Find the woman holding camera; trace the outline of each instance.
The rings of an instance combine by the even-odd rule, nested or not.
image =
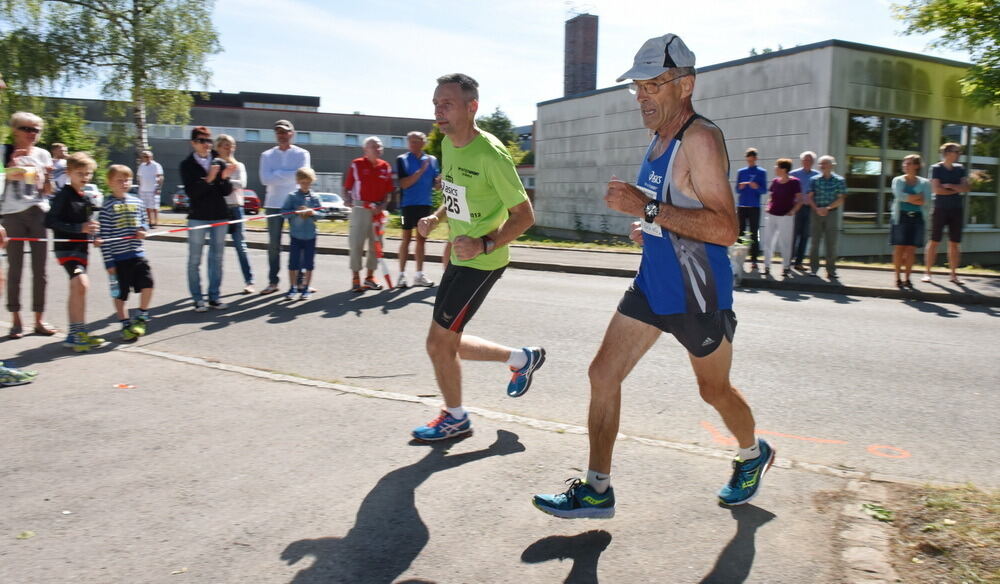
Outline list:
[[[210,307],[217,309],[227,308],[220,298],[223,255],[227,225],[208,226],[229,219],[229,208],[226,197],[233,190],[229,178],[236,169],[236,165],[228,164],[212,149],[213,143],[210,130],[200,125],[191,130],[192,153],[180,163],[181,176],[189,201],[188,227],[192,228],[188,233],[189,256],[188,261],[188,283],[196,312],[205,312]],[[202,292],[200,271],[202,252],[207,237],[209,242],[208,265],[208,281],[207,305]]]

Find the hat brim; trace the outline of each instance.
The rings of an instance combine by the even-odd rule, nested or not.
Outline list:
[[[655,78],[669,70],[669,68],[648,64],[643,64],[634,66],[617,78],[616,82],[622,82],[626,80],[646,80]]]

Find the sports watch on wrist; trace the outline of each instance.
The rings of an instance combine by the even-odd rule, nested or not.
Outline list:
[[[660,205],[660,201],[654,199],[649,201],[644,208],[644,218],[647,223],[653,223],[659,212]]]
[[[483,243],[483,254],[489,254],[495,247],[495,241],[488,236],[482,236],[481,240]]]

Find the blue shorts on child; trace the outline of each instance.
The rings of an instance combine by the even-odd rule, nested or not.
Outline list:
[[[290,254],[288,265],[289,270],[303,270],[310,271],[314,270],[314,261],[316,246],[316,238],[306,239],[300,239],[291,237]]]

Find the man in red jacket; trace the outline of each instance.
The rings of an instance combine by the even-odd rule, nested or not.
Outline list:
[[[344,186],[346,203],[354,205],[351,213],[349,234],[350,268],[353,274],[352,291],[379,290],[383,287],[375,281],[374,272],[377,262],[372,224],[373,216],[383,211],[394,188],[391,165],[380,157],[384,150],[381,140],[375,136],[369,136],[363,143],[364,156],[354,159],[345,174]],[[363,284],[360,279],[361,258],[366,240],[368,243],[368,252],[366,262],[367,274]]]

